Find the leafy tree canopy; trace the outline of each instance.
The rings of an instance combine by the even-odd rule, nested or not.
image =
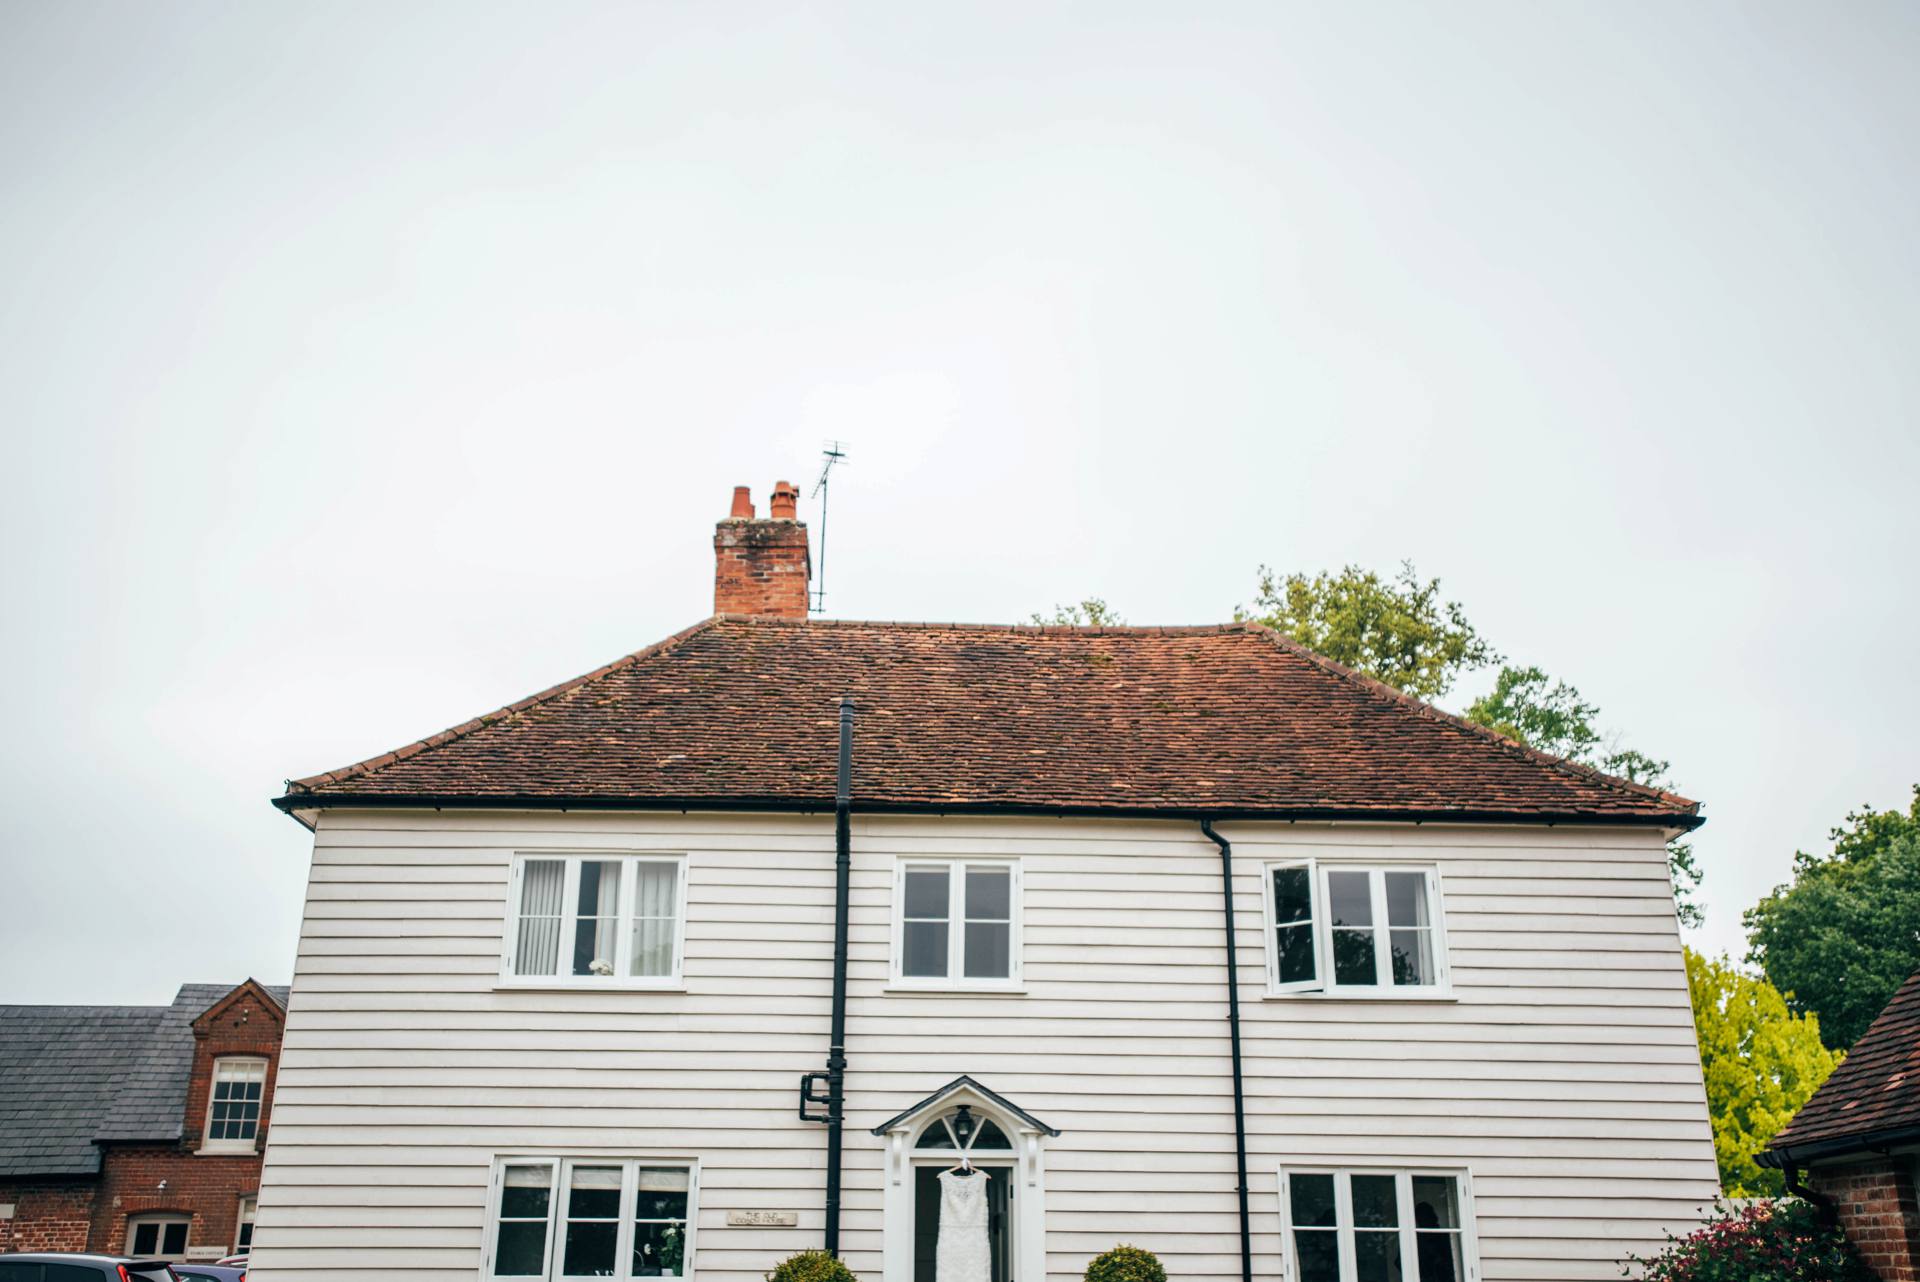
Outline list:
[[[1750,946],[1748,960],[1759,966],[1795,1010],[1818,1014],[1827,1046],[1841,1048],[1852,1045],[1907,977],[1920,967],[1920,789],[1917,785],[1915,803],[1908,812],[1856,810],[1833,833],[1833,852],[1825,857],[1797,854],[1795,881],[1777,888],[1744,915]]]
[[[1076,604],[1057,604],[1050,615],[1037,612],[1031,615],[1031,622],[1037,625],[1082,626],[1123,626],[1126,620],[1102,598],[1088,596]]]
[[[1782,1191],[1782,1172],[1761,1167],[1754,1160],[1769,1139],[1793,1116],[1839,1063],[1842,1055],[1823,1046],[1817,1016],[1793,1013],[1779,991],[1765,979],[1744,973],[1724,957],[1716,960],[1687,949],[1686,964],[1723,1192],[1730,1197],[1777,1195]]]
[[[1438,578],[1422,581],[1408,561],[1390,581],[1353,565],[1333,573],[1279,575],[1261,566],[1254,607],[1236,611],[1236,618],[1251,619],[1292,637],[1307,648],[1418,698],[1433,699],[1445,694],[1463,673],[1501,662],[1501,656],[1469,624],[1459,603],[1442,600]]]

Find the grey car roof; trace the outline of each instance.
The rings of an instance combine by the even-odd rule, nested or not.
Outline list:
[[[186,984],[168,1006],[0,1006],[0,1176],[85,1176],[99,1173],[101,1157],[98,1141],[175,1141],[182,1137],[185,1102],[194,1049],[191,1021],[235,989],[236,985]],[[287,988],[262,986],[285,1009]]]

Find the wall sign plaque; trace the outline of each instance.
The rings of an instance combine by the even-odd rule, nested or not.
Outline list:
[[[732,1210],[727,1212],[726,1219],[727,1226],[796,1227],[798,1222],[798,1213],[794,1211],[754,1210]]]

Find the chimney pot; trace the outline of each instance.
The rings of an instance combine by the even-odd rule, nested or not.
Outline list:
[[[797,517],[798,489],[788,482],[783,480],[776,483],[770,501],[770,518],[791,520]]]
[[[784,480],[775,486],[768,519],[756,519],[748,487],[735,487],[730,517],[716,524],[714,613],[759,616],[803,621],[808,618],[811,569],[807,526],[797,520],[798,489]]]

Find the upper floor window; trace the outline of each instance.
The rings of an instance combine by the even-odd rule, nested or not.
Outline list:
[[[911,860],[898,865],[894,914],[893,979],[899,985],[934,987],[1009,987],[1020,982],[1020,867],[1017,862]]]
[[[128,1221],[127,1255],[144,1258],[163,1257],[179,1258],[185,1255],[189,1241],[190,1219],[183,1215],[165,1214],[131,1216]]]
[[[1269,991],[1274,993],[1321,992],[1351,995],[1436,995],[1445,992],[1447,970],[1436,873],[1432,868],[1322,864],[1311,861],[1269,864],[1265,892]]]
[[[255,1149],[261,1115],[267,1060],[259,1058],[222,1057],[214,1061],[205,1138],[201,1151],[251,1152]]]
[[[681,971],[685,860],[677,858],[587,855],[530,855],[515,859],[503,975],[508,980],[600,986],[659,987],[678,983]]]
[[[1288,1169],[1282,1172],[1281,1198],[1288,1282],[1371,1282],[1392,1279],[1408,1282],[1470,1282],[1478,1276],[1469,1193],[1464,1171]]]
[[[496,1170],[486,1272],[490,1277],[539,1279],[685,1277],[691,1264],[695,1171],[692,1166],[645,1160],[534,1158],[505,1159]]]

